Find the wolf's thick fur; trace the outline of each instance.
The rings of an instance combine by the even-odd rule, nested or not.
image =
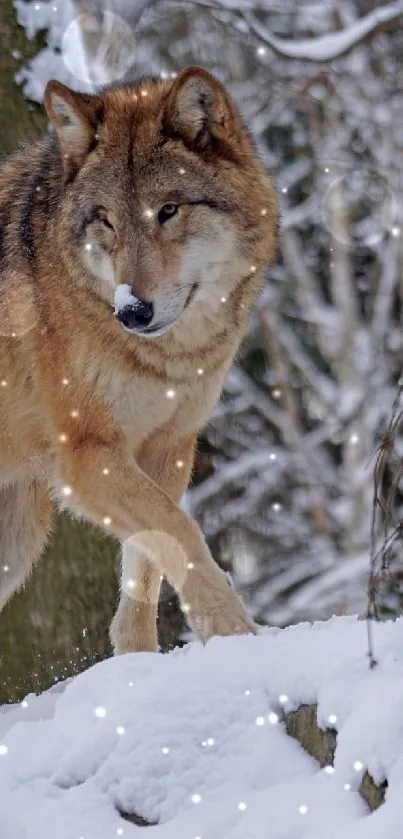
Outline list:
[[[254,626],[227,580],[213,561],[198,526],[177,506],[192,471],[196,435],[208,418],[244,332],[247,315],[274,250],[276,213],[272,187],[238,114],[222,85],[202,68],[186,68],[174,82],[155,79],[105,89],[96,97],[74,93],[56,82],[49,83],[44,100],[56,133],[12,156],[0,170],[1,277],[0,326],[0,607],[23,582],[47,542],[54,501],[105,528],[123,542],[122,597],[111,630],[115,651],[156,649],[156,611],[161,578],[164,574],[177,589],[196,633],[204,640],[212,635],[253,631]],[[113,313],[114,289],[121,283],[131,286],[136,296],[153,304],[160,331],[153,338],[125,330]]]

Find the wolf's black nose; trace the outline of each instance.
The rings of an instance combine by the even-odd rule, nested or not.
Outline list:
[[[153,304],[136,297],[133,297],[133,302],[125,306],[117,312],[117,319],[128,329],[132,329],[134,330],[148,326],[151,322],[154,316],[154,309]]]

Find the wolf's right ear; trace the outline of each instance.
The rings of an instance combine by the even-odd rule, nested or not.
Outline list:
[[[65,171],[69,177],[80,168],[95,138],[97,129],[102,113],[102,101],[99,97],[75,92],[57,81],[50,81],[45,89],[44,103],[49,118],[57,133],[61,150]]]

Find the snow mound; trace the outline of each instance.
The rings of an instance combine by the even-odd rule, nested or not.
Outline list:
[[[403,788],[403,619],[374,626],[378,667],[370,672],[366,655],[366,627],[355,618],[336,618],[329,622],[267,631],[256,637],[215,638],[204,647],[196,643],[167,655],[138,654],[109,659],[43,696],[28,696],[20,706],[0,709],[0,839],[41,839],[49,835],[59,839],[105,839],[134,836],[143,829],[121,817],[120,812],[136,813],[151,824],[147,835],[161,839],[305,839],[398,839],[401,835]],[[319,725],[338,728],[338,742],[332,774],[321,768],[285,733],[281,712],[317,702]],[[371,815],[357,791],[366,768],[377,783],[388,777],[387,802]]]

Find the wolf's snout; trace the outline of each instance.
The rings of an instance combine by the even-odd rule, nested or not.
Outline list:
[[[149,325],[154,317],[154,307],[152,303],[133,296],[131,302],[118,310],[117,315],[118,320],[128,329],[140,329]]]

